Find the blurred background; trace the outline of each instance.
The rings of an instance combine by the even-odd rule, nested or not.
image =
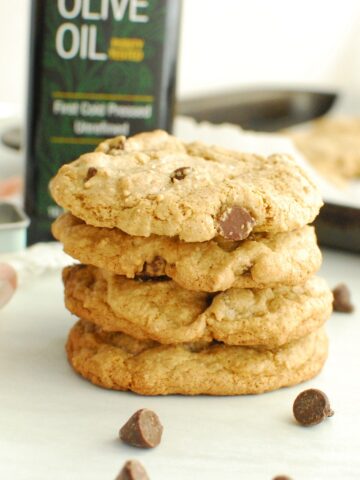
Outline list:
[[[356,0],[271,0],[254,0],[250,1],[232,0],[183,0],[183,5],[177,90],[179,99],[201,93],[258,85],[303,85],[328,89],[337,88],[356,89],[360,82],[360,2]],[[30,0],[0,0],[0,59],[1,63],[0,90],[0,102],[13,102],[21,107],[24,103],[28,53],[28,16]]]

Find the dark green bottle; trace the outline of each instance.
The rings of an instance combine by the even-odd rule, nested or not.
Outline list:
[[[48,182],[62,165],[93,149],[103,139],[119,135],[131,135],[138,132],[161,128],[171,132],[173,114],[181,0],[32,0],[32,18],[26,150],[27,173],[26,184],[26,210],[31,219],[28,243],[52,239],[49,226],[61,211],[51,199],[48,190]]]

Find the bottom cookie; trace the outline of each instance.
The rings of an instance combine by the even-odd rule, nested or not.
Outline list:
[[[95,384],[107,388],[119,390],[127,390],[146,395],[159,395],[174,394],[195,395],[199,394],[224,395],[257,394],[287,386],[294,385],[314,377],[322,368],[327,356],[328,345],[327,336],[322,328],[299,340],[286,345],[276,350],[268,350],[226,345],[216,342],[208,343],[204,342],[176,345],[161,345],[152,341],[141,341],[121,333],[109,333],[84,320],[79,320],[70,331],[66,347],[68,358],[75,371]]]

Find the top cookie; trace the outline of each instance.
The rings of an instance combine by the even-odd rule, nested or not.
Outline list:
[[[177,237],[188,242],[206,241],[218,236],[231,240],[243,240],[252,232],[278,232],[289,231],[303,226],[314,219],[322,204],[319,191],[297,164],[286,155],[275,155],[265,158],[256,155],[244,154],[198,143],[184,144],[162,130],[136,135],[131,138],[120,137],[102,142],[95,152],[83,155],[77,160],[60,168],[50,185],[52,196],[58,204],[91,225],[102,227],[116,227],[131,235],[148,237],[152,234]]]

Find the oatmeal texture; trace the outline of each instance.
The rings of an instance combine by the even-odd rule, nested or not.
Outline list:
[[[201,343],[164,346],[153,342],[136,340],[122,333],[107,333],[90,323],[80,319],[70,331],[66,347],[68,358],[75,371],[95,384],[108,389],[128,390],[145,395],[160,395],[175,394],[196,395],[200,394],[215,395],[227,395],[256,394],[296,384],[314,377],[321,369],[327,357],[328,342],[325,332],[321,329],[301,339],[276,350],[268,350],[226,345],[217,343]]]
[[[65,268],[63,275],[65,287],[65,302],[68,309],[77,316],[96,324],[106,331],[120,331],[139,339],[150,339],[165,344],[174,344],[187,342],[216,340],[232,345],[262,345],[268,347],[275,347],[304,336],[319,328],[330,315],[332,308],[332,295],[325,281],[317,276],[311,279],[303,285],[260,289],[245,289],[233,288],[215,295],[185,290],[169,279],[143,281],[127,279],[93,267],[80,265]]]
[[[159,276],[166,275],[188,290],[215,292],[235,287],[246,288],[260,288],[279,285],[294,285],[303,283],[319,269],[321,264],[321,253],[317,245],[314,227],[307,226],[291,232],[274,234],[253,234],[243,241],[228,241],[218,237],[208,242],[194,243],[183,242],[176,238],[153,235],[147,238],[131,236],[116,228],[92,227],[68,213],[56,219],[52,227],[54,237],[63,243],[65,252],[85,264],[89,264],[133,279],[136,275]]]
[[[83,155],[72,163],[62,166],[50,184],[51,193],[57,203],[88,224],[98,227],[116,227],[131,235],[147,237],[153,234],[179,238],[187,242],[204,242],[221,235],[228,239],[241,240],[252,232],[285,232],[300,228],[312,221],[318,213],[322,203],[319,191],[306,174],[289,156],[277,154],[267,157],[241,153],[199,143],[186,144],[162,131],[138,134],[128,139],[121,137],[109,140],[99,145],[97,151]]]

